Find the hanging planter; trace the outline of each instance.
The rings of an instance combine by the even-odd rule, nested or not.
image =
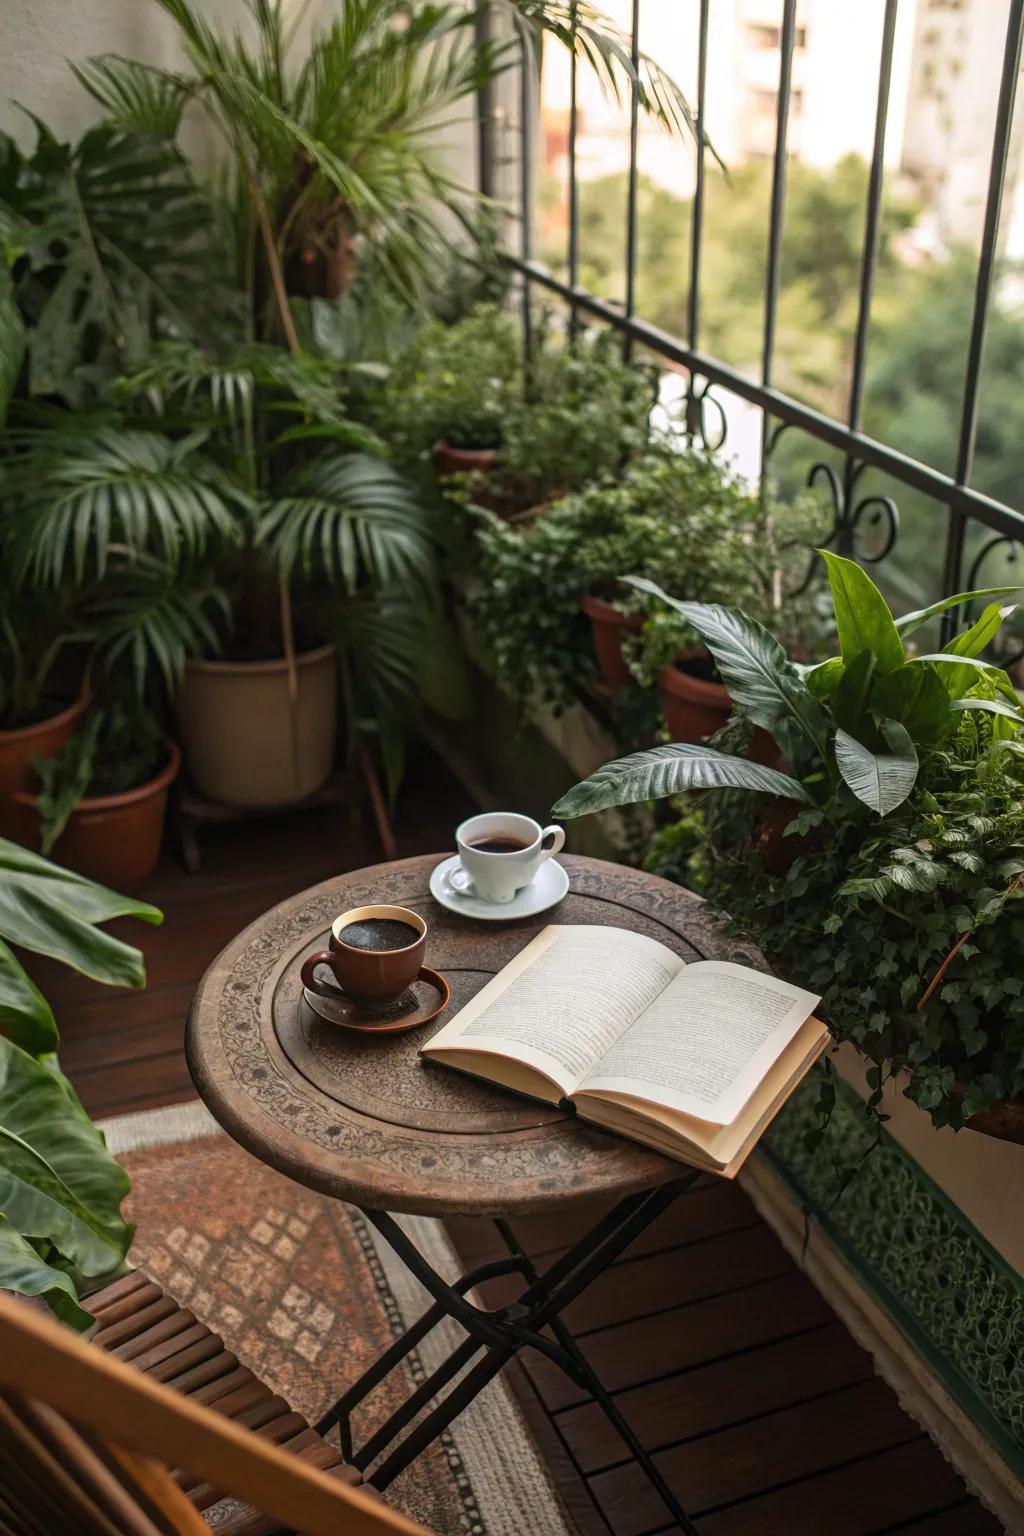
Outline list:
[[[337,673],[335,647],[328,644],[294,657],[294,695],[285,658],[249,663],[189,661],[179,697],[179,721],[189,778],[201,795],[224,804],[249,807],[288,805],[302,800],[323,786],[333,767],[336,726]]]
[[[78,802],[50,855],[57,862],[119,891],[134,891],[150,878],[158,861],[162,843],[169,789],[180,770],[181,756],[177,743],[167,740],[167,762],[154,777],[136,788],[109,796],[87,797]],[[18,791],[13,798],[19,825],[18,841],[37,850],[41,844],[38,800],[32,792]]]
[[[643,616],[638,614],[624,614],[600,597],[586,592],[580,599],[580,609],[590,620],[594,651],[601,677],[612,696],[616,697],[633,679],[623,653],[623,643],[626,633],[640,631],[644,622]]]

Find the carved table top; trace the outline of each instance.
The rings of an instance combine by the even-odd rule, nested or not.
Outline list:
[[[429,872],[447,854],[418,857],[368,868],[326,881],[278,905],[241,933],[218,956],[199,984],[189,1016],[186,1049],[192,1079],[211,1112],[227,1132],[259,1159],[312,1188],[365,1207],[408,1213],[513,1215],[597,1197],[617,1197],[662,1183],[678,1172],[678,1165],[652,1151],[588,1127],[566,1112],[516,1097],[418,1058],[419,1046],[549,922],[624,926],[658,939],[685,959],[732,958],[762,966],[758,952],[731,938],[700,898],[662,879],[604,861],[563,855],[571,890],[558,906],[536,917],[507,923],[477,923],[444,910],[428,893]],[[364,1038],[334,1028],[314,1015],[302,998],[299,972],[306,955],[325,945],[333,917],[349,908],[373,902],[400,904],[420,913],[429,925],[426,962],[446,975],[453,999],[443,1018],[407,1034]]]

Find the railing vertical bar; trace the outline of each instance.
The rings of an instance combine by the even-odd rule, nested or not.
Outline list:
[[[868,184],[865,233],[861,264],[859,302],[854,348],[848,420],[852,431],[859,431],[861,416],[872,303],[879,245],[879,233],[884,177],[884,159],[898,0],[886,0],[882,36],[872,158]]]
[[[976,279],[972,324],[968,352],[955,477],[957,485],[968,485],[972,474],[978,421],[978,395],[1003,195],[1004,191],[1024,33],[1024,0],[1010,0],[1001,79],[998,97],[981,248]],[[966,524],[962,513],[951,508],[944,573],[944,596],[958,590],[962,571]],[[949,635],[955,621],[946,615],[945,633]]]
[[[572,36],[572,48],[570,66],[570,104],[568,138],[568,247],[567,258],[569,287],[574,289],[578,286],[579,274],[579,200],[577,174],[577,150],[578,104],[577,100],[578,64],[576,49],[576,32],[577,8],[574,0],[570,8]],[[573,304],[571,317],[574,328],[576,321],[576,308]]]
[[[709,0],[700,0],[698,31],[698,85],[695,124],[695,178],[691,220],[690,271],[687,307],[688,342],[691,350],[697,350],[699,339],[701,263],[704,208],[707,60]],[[695,390],[695,375],[691,369],[686,397],[686,431],[688,440],[692,441],[701,431],[702,404]]]
[[[625,311],[628,318],[634,315],[636,308],[637,221],[639,86],[639,56],[640,0],[632,0],[630,55],[633,73],[630,96],[630,124],[626,235],[626,274]],[[628,359],[632,350],[632,337],[626,332],[623,343],[624,356]]]
[[[787,142],[795,36],[796,0],[784,0],[780,42],[780,62],[767,265],[761,379],[763,387],[769,387],[772,381],[778,297],[780,281],[787,166]],[[762,416],[761,461],[762,483],[765,472],[770,428],[768,414]]]
[[[488,79],[481,84],[477,92],[476,108],[477,144],[477,189],[486,197],[494,197],[494,117],[495,97],[493,80]],[[477,0],[474,15],[474,29],[475,43],[478,50],[487,50],[492,42],[492,19],[489,0]]]
[[[532,52],[524,41],[521,52],[520,88],[520,249],[522,260],[528,264],[532,258],[533,192],[533,62]],[[532,354],[531,283],[525,272],[522,276],[522,320],[524,352],[528,364]],[[539,74],[540,59],[536,61]]]
[[[699,342],[701,257],[704,209],[706,109],[708,31],[710,0],[700,0],[698,43],[698,78],[695,129],[695,179],[691,226],[690,277],[687,311],[688,340],[690,348],[697,350]]]

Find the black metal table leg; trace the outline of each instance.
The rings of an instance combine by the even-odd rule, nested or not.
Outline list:
[[[498,1219],[495,1224],[509,1252],[508,1258],[477,1266],[452,1283],[444,1279],[424,1258],[400,1225],[386,1212],[368,1210],[364,1213],[433,1299],[426,1311],[322,1417],[317,1426],[322,1433],[338,1422],[343,1455],[363,1471],[392,1447],[368,1481],[382,1490],[451,1424],[523,1346],[538,1349],[588,1392],[619,1433],[686,1536],[698,1536],[694,1526],[639,1439],[601,1383],[560,1315],[698,1175],[694,1170],[659,1188],[623,1199],[546,1270],[540,1272],[518,1242],[508,1222]],[[455,1320],[468,1335],[357,1450],[352,1446],[351,1413],[440,1322]],[[521,1274],[526,1286],[517,1302],[495,1311],[481,1308],[466,1293],[485,1280],[512,1273]],[[396,1438],[456,1376],[455,1384],[395,1446]]]

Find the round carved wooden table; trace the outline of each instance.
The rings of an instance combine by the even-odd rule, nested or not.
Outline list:
[[[567,1111],[520,1099],[418,1058],[419,1047],[549,922],[621,926],[660,940],[684,959],[731,958],[761,966],[757,951],[736,941],[698,897],[656,877],[598,860],[563,855],[571,890],[555,908],[534,918],[504,923],[475,922],[446,911],[429,894],[429,873],[445,854],[375,866],[327,881],[278,905],[228,944],[200,982],[189,1016],[185,1047],[198,1092],[222,1127],[257,1158],[303,1184],[362,1207],[435,1299],[433,1308],[320,1422],[323,1429],[338,1421],[347,1458],[365,1469],[430,1398],[483,1348],[484,1357],[383,1463],[371,1480],[382,1488],[432,1439],[524,1343],[543,1350],[594,1394],[633,1449],[686,1532],[693,1527],[591,1371],[558,1315],[696,1175],[641,1146],[587,1127]],[[340,1031],[315,1015],[302,998],[299,973],[306,955],[324,947],[335,915],[374,901],[407,906],[428,922],[426,962],[447,978],[453,999],[442,1018],[411,1033],[367,1038]],[[455,1213],[496,1217],[510,1256],[486,1272],[517,1272],[527,1284],[520,1302],[498,1314],[483,1310],[466,1295],[479,1271],[452,1287],[430,1268],[390,1212],[439,1216]],[[471,1337],[391,1421],[354,1454],[347,1424],[353,1406],[446,1314],[460,1321]],[[597,1198],[618,1201],[612,1212],[540,1277],[517,1244],[505,1218]]]

